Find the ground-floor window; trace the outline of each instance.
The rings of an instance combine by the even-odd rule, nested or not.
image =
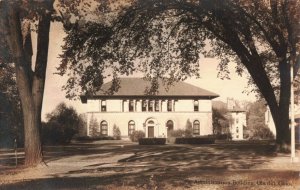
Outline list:
[[[101,135],[106,136],[108,135],[108,125],[106,121],[102,121],[100,124],[100,129]]]
[[[173,130],[174,124],[172,120],[168,120],[166,125],[168,128],[169,129]]]
[[[131,135],[135,130],[135,122],[132,120],[128,122],[128,135]]]
[[[193,123],[193,134],[196,135],[200,135],[200,122],[197,120],[196,119]]]

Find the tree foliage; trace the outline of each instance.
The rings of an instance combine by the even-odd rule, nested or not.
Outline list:
[[[17,89],[16,80],[13,65],[9,64],[10,65],[3,65],[0,69],[0,124],[0,146],[9,147],[13,147],[14,139],[16,139],[19,146],[23,146],[24,136],[23,126],[22,121],[22,114],[20,100]]]
[[[45,123],[44,124],[42,132],[43,132],[42,139],[45,144],[65,144],[70,143],[71,140],[74,135],[78,133],[81,126],[80,126],[83,122],[73,107],[69,107],[64,103],[60,103],[51,113],[47,114],[47,122]]]
[[[153,86],[152,91],[157,89],[157,78],[164,78],[167,84],[193,76],[199,77],[199,54],[220,58],[219,68],[221,77],[229,78],[228,65],[232,60],[237,63],[236,72],[241,75],[246,69],[250,76],[250,84],[255,84],[269,106],[276,126],[278,144],[284,144],[289,141],[288,116],[290,93],[290,64],[294,67],[294,76],[297,72],[300,64],[299,48],[299,20],[300,12],[298,8],[300,4],[299,0],[288,1],[284,0],[267,1],[247,0],[203,0],[199,1],[193,0],[135,0],[110,24],[91,22],[80,27],[77,22],[67,33],[65,52],[62,56],[64,61],[59,70],[65,71],[71,64],[73,68],[70,76],[70,80],[66,86],[69,91],[76,85],[78,91],[91,93],[99,89],[106,75],[103,68],[112,68],[113,78],[117,78],[117,74],[129,74],[135,71],[142,71],[146,77],[151,78]],[[80,76],[80,70],[83,63],[93,71],[89,78]],[[113,31],[95,35],[94,30],[89,28],[108,27],[105,31]],[[75,46],[73,57],[68,57],[66,53]],[[99,47],[98,38],[102,43]],[[96,66],[101,69],[96,72]],[[78,41],[71,41],[77,37]],[[80,51],[75,49],[81,46]],[[99,74],[101,79],[96,78]],[[70,96],[75,94],[69,92]]]
[[[252,139],[274,139],[274,134],[273,134],[265,123],[265,118],[266,108],[265,101],[261,100],[260,100],[253,103],[248,104],[247,117],[247,131],[249,131],[249,138]]]

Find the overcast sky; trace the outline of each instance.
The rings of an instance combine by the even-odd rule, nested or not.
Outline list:
[[[75,101],[71,101],[65,98],[65,92],[61,88],[66,82],[66,77],[62,77],[54,74],[56,72],[56,68],[59,64],[61,60],[57,57],[61,52],[61,46],[63,43],[63,37],[65,36],[62,25],[61,23],[52,23],[51,27],[50,36],[49,53],[48,60],[48,64],[45,88],[45,93],[44,97],[42,115],[42,119],[45,120],[45,115],[50,112],[61,102],[65,102],[69,105],[71,105],[80,113],[84,113],[86,109],[86,104],[82,104],[79,100]],[[200,71],[201,79],[189,79],[185,82],[187,82],[194,85],[211,91],[216,93],[221,96],[215,100],[227,101],[227,97],[232,97],[238,100],[242,100],[255,101],[255,95],[242,93],[246,89],[247,85],[247,81],[246,77],[239,77],[234,71],[235,64],[233,63],[230,65],[231,75],[230,74],[231,80],[222,80],[217,77],[217,70],[218,60],[211,58],[205,58],[200,60]],[[33,38],[33,43],[36,43],[34,39]]]

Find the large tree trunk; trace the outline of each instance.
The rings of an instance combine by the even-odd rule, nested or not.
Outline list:
[[[291,78],[290,71],[290,66],[284,59],[280,64],[280,92],[279,101],[278,112],[277,110],[278,115],[274,116],[273,116],[276,129],[277,133],[276,134],[276,143],[280,145],[280,149],[287,149],[289,148],[291,139],[289,125],[289,111],[290,95],[291,87],[290,76]]]
[[[33,73],[31,66],[31,59],[32,53],[31,48],[30,27],[22,30],[20,11],[17,5],[13,3],[6,2],[7,17],[5,19],[5,23],[7,27],[6,36],[8,44],[13,56],[13,60],[15,64],[17,84],[22,106],[24,122],[25,144],[24,151],[25,149],[25,166],[34,166],[42,162],[42,150],[40,134],[41,120],[41,113],[44,90],[45,77],[47,64],[49,37],[49,33],[51,16],[51,12],[49,11],[39,15],[37,49],[37,53],[35,65],[35,70]],[[44,1],[48,6],[52,6],[53,1]]]

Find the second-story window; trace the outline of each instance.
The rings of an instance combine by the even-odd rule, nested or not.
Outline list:
[[[167,111],[170,112],[172,111],[172,100],[168,100],[167,103]]]
[[[101,103],[101,110],[102,112],[106,112],[107,111],[106,100],[102,100]]]
[[[159,112],[159,100],[155,100],[155,112]]]
[[[194,111],[199,111],[199,104],[198,100],[194,100]]]
[[[142,100],[142,111],[145,112],[147,111],[147,101],[146,100]]]
[[[153,100],[149,100],[148,105],[148,111],[152,111],[150,112],[154,111],[154,101]]]
[[[133,112],[134,110],[134,102],[135,101],[131,100],[129,102],[129,112]]]

